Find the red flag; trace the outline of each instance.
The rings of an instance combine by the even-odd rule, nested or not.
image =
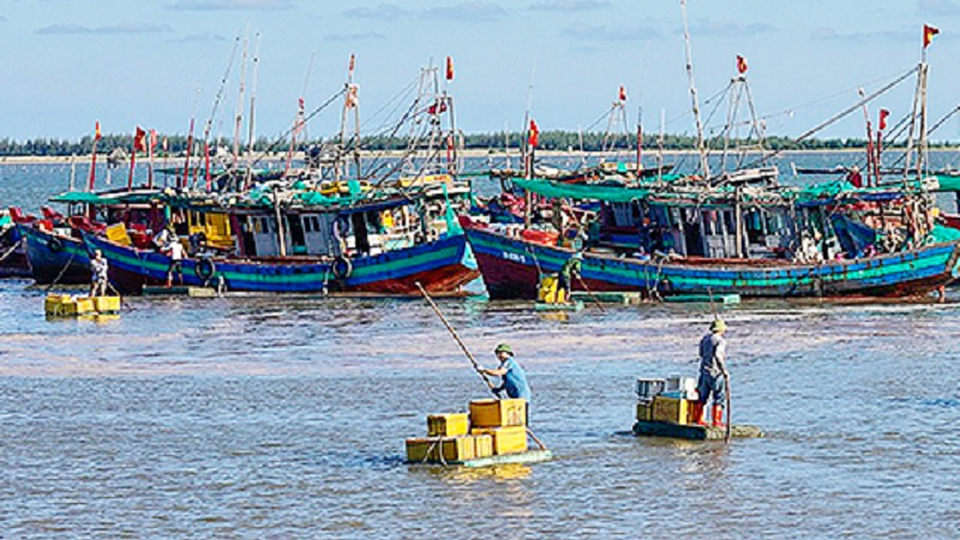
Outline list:
[[[932,41],[933,37],[939,33],[939,29],[925,24],[923,28],[923,47],[924,49],[928,47]]]
[[[627,95],[625,87],[622,84],[619,88],[619,92],[618,97],[619,101],[623,102],[627,101]]]
[[[99,121],[96,121],[95,126],[95,130],[94,139],[99,141],[102,137],[101,127]]]
[[[446,59],[446,81],[450,81],[454,79],[454,67],[452,57],[448,56]]]
[[[447,111],[447,105],[445,100],[439,99],[435,103],[430,106],[427,111],[429,114],[434,115],[441,114]]]
[[[136,128],[133,144],[134,150],[135,151],[145,152],[147,148],[145,140],[146,132],[138,126]]]
[[[530,146],[534,148],[538,146],[539,138],[539,129],[535,121],[531,118],[529,129],[529,137],[528,142]]]
[[[349,61],[348,68],[349,75],[352,77],[353,74],[355,69],[355,54],[351,54]]]
[[[878,124],[879,128],[878,129],[882,131],[886,128],[887,124],[887,118],[890,113],[890,111],[886,109],[880,109],[879,114],[879,120]]]
[[[345,106],[348,108],[353,108],[357,107],[359,99],[358,96],[358,86],[355,84],[351,84],[348,86],[347,93],[345,99]]]
[[[158,138],[157,133],[155,129],[151,129],[150,132],[150,146],[149,146],[151,151],[156,148],[158,142]]]
[[[748,69],[748,65],[746,60],[743,56],[737,55],[737,69],[739,74],[745,74]]]

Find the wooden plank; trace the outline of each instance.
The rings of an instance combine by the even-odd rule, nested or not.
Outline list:
[[[674,424],[666,422],[646,421],[637,421],[633,428],[634,435],[643,436],[674,438],[693,440],[723,440],[725,435],[725,429],[711,426],[687,425]],[[755,438],[764,436],[762,430],[756,426],[742,425],[731,425],[731,438]]]
[[[681,294],[679,295],[670,295],[663,298],[664,302],[677,303],[711,303],[710,295],[706,294]],[[741,300],[740,294],[733,294],[718,294],[713,296],[713,302],[720,304],[739,304]]]
[[[532,450],[526,452],[511,454],[498,455],[463,461],[453,461],[445,463],[448,466],[460,466],[468,468],[474,468],[494,466],[508,464],[522,464],[540,462],[551,460],[553,456],[551,451],[547,450]],[[406,462],[411,465],[443,466],[444,464],[437,462],[412,462]]]
[[[633,291],[594,291],[592,295],[584,291],[572,291],[571,298],[575,300],[585,301],[597,301],[603,303],[607,303],[627,305],[635,305],[641,303],[641,293]]]
[[[534,304],[535,311],[542,312],[565,311],[572,311],[574,312],[582,310],[584,306],[583,302],[579,301],[568,303],[550,303],[538,302]]]

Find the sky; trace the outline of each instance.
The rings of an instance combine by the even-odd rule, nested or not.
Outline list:
[[[641,110],[644,131],[673,133],[695,134],[685,62],[680,0],[331,0],[0,0],[0,138],[19,140],[41,137],[75,140],[91,133],[97,120],[105,133],[132,133],[137,125],[164,133],[186,134],[192,116],[201,132],[223,87],[222,105],[211,123],[213,135],[232,136],[241,70],[242,42],[249,35],[248,58],[259,41],[257,77],[248,61],[245,101],[255,87],[257,136],[274,139],[292,125],[300,95],[311,111],[343,88],[350,54],[355,54],[362,118],[373,119],[418,79],[422,68],[452,58],[456,77],[446,85],[456,103],[457,126],[468,134],[520,129],[527,110],[542,130],[605,129],[605,115],[623,85],[627,92],[628,125],[634,125]],[[960,104],[960,63],[950,61],[960,54],[960,0],[689,0],[687,7],[696,84],[710,133],[723,123],[728,105],[717,97],[736,73],[736,55],[747,58],[749,91],[768,135],[796,136],[857,102],[860,87],[869,94],[918,64],[924,23],[941,30],[928,49],[931,124]],[[893,120],[909,112],[916,81],[912,78],[867,106],[874,123],[879,107],[888,108]],[[817,134],[821,137],[862,137],[865,131],[864,113],[858,111]],[[324,136],[339,131],[339,107],[329,107],[310,122],[309,136]],[[936,140],[960,140],[960,122],[954,117],[932,137]]]

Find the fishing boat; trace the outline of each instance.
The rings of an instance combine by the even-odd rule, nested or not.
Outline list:
[[[158,189],[136,188],[110,190],[98,192],[74,191],[66,192],[49,199],[50,203],[66,206],[66,213],[57,212],[48,207],[42,207],[42,219],[26,220],[18,224],[18,232],[25,240],[26,254],[34,280],[39,284],[81,284],[90,282],[89,257],[81,236],[85,233],[110,234],[111,225],[122,224],[141,245],[148,244],[151,238],[144,232],[163,219]]]
[[[334,291],[408,295],[418,293],[417,282],[433,293],[455,292],[480,274],[471,263],[464,233],[455,226],[449,229],[433,221],[434,228],[419,229],[419,224],[386,230],[385,234],[370,234],[367,227],[374,224],[382,225],[383,215],[414,216],[410,198],[398,197],[353,204],[344,208],[296,207],[285,209],[280,221],[271,208],[234,209],[230,211],[230,221],[237,226],[233,254],[212,250],[195,253],[182,260],[182,275],[175,283],[186,286],[216,286],[232,291],[307,293]],[[141,248],[94,234],[84,234],[88,250],[100,249],[108,260],[111,281],[122,291],[139,295],[146,286],[164,285],[172,262],[169,254],[149,248]]]
[[[957,278],[960,237],[940,227],[929,227],[930,201],[923,191],[877,188],[854,190],[835,185],[807,188],[729,186],[719,189],[688,187],[634,189],[604,186],[573,186],[544,181],[515,179],[516,184],[542,197],[602,202],[596,237],[588,241],[582,264],[583,284],[573,283],[574,289],[600,291],[638,291],[651,299],[677,295],[739,294],[744,297],[916,296],[935,291]],[[494,298],[535,299],[541,274],[556,272],[577,251],[563,231],[524,228],[520,225],[497,225],[464,216],[462,220],[489,293]]]
[[[19,230],[16,225],[18,221],[24,222],[33,220],[34,218],[23,215],[19,208],[14,207],[7,210],[0,210],[0,278],[19,277],[29,277],[31,273],[29,263],[27,259],[25,246]]]

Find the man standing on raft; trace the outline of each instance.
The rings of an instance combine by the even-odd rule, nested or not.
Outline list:
[[[700,368],[698,386],[699,400],[695,407],[694,417],[700,425],[708,425],[703,413],[710,397],[713,396],[712,425],[716,427],[723,427],[723,417],[726,387],[725,381],[729,375],[726,364],[726,341],[723,335],[727,329],[725,322],[718,318],[711,323],[710,332],[702,338],[699,347]]]

